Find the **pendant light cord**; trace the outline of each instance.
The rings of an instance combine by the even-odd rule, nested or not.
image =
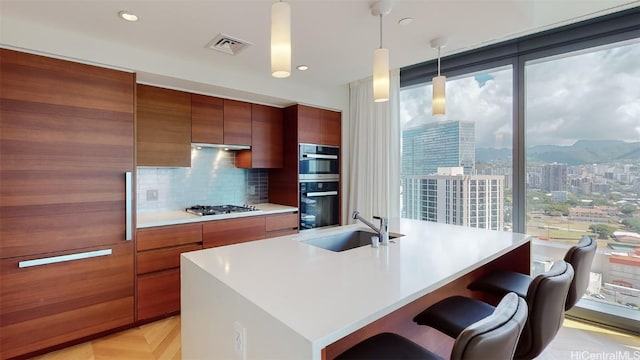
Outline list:
[[[382,14],[379,15],[380,21],[380,39],[379,44],[380,44],[379,48],[382,48]]]
[[[438,46],[438,76],[440,76],[440,52],[441,48],[442,47]]]

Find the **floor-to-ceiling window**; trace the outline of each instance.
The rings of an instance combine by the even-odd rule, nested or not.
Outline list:
[[[402,169],[401,180],[402,216],[460,225],[523,232],[533,235],[533,273],[544,271],[554,259],[561,259],[568,248],[585,235],[598,239],[598,251],[592,267],[591,281],[587,295],[569,314],[639,332],[640,306],[640,84],[640,9],[636,8],[621,13],[443,58],[442,73],[447,76],[447,114],[443,119],[431,116],[431,77],[436,73],[434,61],[401,70]]]
[[[497,230],[511,230],[512,138],[513,108],[513,75],[512,66],[503,66],[452,77],[447,80],[447,104],[445,116],[435,117],[431,115],[431,98],[432,86],[430,82],[402,88],[400,93],[401,121],[401,153],[402,217]]]
[[[537,241],[533,251],[540,271],[562,252],[584,235],[596,238],[599,250],[592,268],[592,279],[585,298],[634,310],[640,309],[640,40],[634,39],[531,60],[524,63],[525,85],[526,232],[543,241]]]

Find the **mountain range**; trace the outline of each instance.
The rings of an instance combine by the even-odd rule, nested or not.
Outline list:
[[[579,165],[601,163],[612,163],[618,161],[640,161],[640,142],[627,142],[616,140],[580,140],[569,146],[547,145],[540,145],[526,148],[527,162],[560,163],[565,163],[569,165]],[[494,148],[476,148],[476,163],[510,163],[512,156],[512,148],[506,148],[496,149]]]

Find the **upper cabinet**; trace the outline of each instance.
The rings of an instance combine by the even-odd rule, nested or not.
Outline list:
[[[191,94],[191,142],[198,143],[236,145],[241,145],[250,146],[252,143],[252,104],[250,103],[226,99],[203,95]]]
[[[191,97],[190,93],[145,85],[137,84],[137,105],[136,112],[137,116],[136,125],[137,130],[136,134],[137,154],[136,165],[141,166],[162,166],[189,167],[191,163]]]
[[[252,145],[252,135],[251,118],[252,104],[250,103],[233,100],[224,99],[223,103],[224,123],[224,136],[223,143],[229,145]]]
[[[251,142],[252,146],[251,150],[244,150],[237,153],[236,160],[236,166],[244,168],[281,168],[283,164],[283,109],[263,105],[251,104]]]
[[[302,105],[297,105],[298,110],[297,114],[298,120],[298,141],[301,143],[306,143],[337,146],[340,146],[341,140],[341,113]]]
[[[196,94],[191,94],[191,142],[196,143],[222,144],[224,142],[223,123],[224,117],[223,106],[224,100],[220,98]]]
[[[341,145],[341,114],[342,113],[328,110],[321,110],[320,115],[320,122],[321,126],[320,137],[320,144],[326,145],[339,146]]]

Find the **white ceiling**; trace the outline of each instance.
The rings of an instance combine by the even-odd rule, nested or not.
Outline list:
[[[197,64],[220,68],[249,77],[271,81],[269,59],[270,7],[274,0],[196,1],[91,1],[85,0],[65,1],[0,0],[1,18],[28,22],[85,35],[98,39],[160,54],[172,58],[186,66]],[[437,0],[411,1],[395,0],[392,12],[383,18],[383,46],[389,48],[391,67],[398,68],[436,58],[437,52],[428,45],[432,38],[446,36],[449,44],[442,50],[443,56],[620,10],[638,6],[640,1],[620,0],[497,0]],[[292,5],[292,65],[307,64],[311,69],[303,73],[294,69],[290,78],[277,80],[312,87],[340,86],[370,76],[372,67],[372,53],[379,41],[379,19],[370,13],[371,1],[349,0],[343,1],[286,0]],[[254,44],[234,56],[206,49],[205,45],[220,32]],[[139,16],[139,21],[132,23],[121,20],[116,14],[121,10],[130,10]],[[398,20],[407,17],[414,18],[410,25],[399,25]]]

